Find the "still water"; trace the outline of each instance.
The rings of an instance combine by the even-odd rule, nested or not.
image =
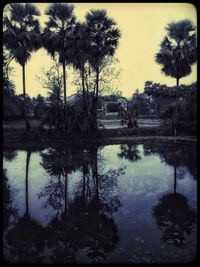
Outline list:
[[[196,253],[196,223],[197,213],[196,162],[195,145],[181,145],[164,142],[145,142],[141,144],[129,144],[98,146],[70,147],[55,148],[51,147],[41,150],[4,150],[3,176],[4,196],[4,220],[3,251],[4,257],[8,262],[45,263],[169,263],[188,262],[194,260]]]

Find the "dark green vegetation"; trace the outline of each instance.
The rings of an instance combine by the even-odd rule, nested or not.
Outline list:
[[[25,119],[27,131],[33,127],[30,122],[30,118],[39,120],[39,130],[45,127],[50,131],[56,131],[68,137],[75,134],[95,135],[98,128],[98,111],[101,107],[102,101],[111,101],[110,110],[115,112],[118,97],[123,97],[118,91],[106,96],[103,89],[106,83],[108,88],[110,81],[113,77],[112,64],[114,60],[114,56],[121,34],[114,21],[107,14],[105,10],[91,10],[86,15],[84,24],[79,23],[73,12],[73,5],[56,3],[49,5],[45,13],[48,17],[44,29],[42,29],[37,18],[40,14],[33,4],[18,4],[14,3],[10,6],[10,16],[5,14],[3,22],[4,32],[4,44],[3,67],[4,82],[3,89],[3,114],[5,122],[21,119]],[[135,92],[130,100],[126,100],[128,108],[126,114],[120,113],[121,118],[129,121],[129,127],[134,127],[133,121],[138,118],[160,118],[164,121],[163,135],[196,135],[197,111],[196,105],[197,99],[197,87],[196,83],[189,85],[180,85],[180,79],[191,73],[191,67],[196,61],[196,35],[195,28],[189,20],[183,20],[176,23],[170,23],[166,28],[167,34],[160,46],[160,50],[156,55],[156,62],[160,64],[163,74],[176,78],[176,86],[171,87],[150,81],[146,81],[143,93]],[[25,67],[33,52],[42,47],[45,48],[55,63],[38,79],[44,88],[48,89],[48,96],[44,97],[40,93],[37,97],[31,98],[26,94]],[[15,87],[9,77],[13,71],[9,64],[14,58],[22,67],[23,95],[15,95]],[[73,96],[73,100],[67,99],[67,90],[66,85],[67,73],[66,68],[70,64],[77,72],[76,86],[78,84],[78,92]],[[160,135],[159,128],[157,135]],[[142,130],[137,131],[142,134]]]
[[[108,58],[113,56],[120,37],[120,33],[112,19],[108,17],[106,11],[102,10],[92,10],[86,14],[86,22],[82,24],[76,22],[76,18],[73,14],[73,5],[55,3],[50,5],[46,12],[48,19],[45,30],[39,34],[40,29],[38,23],[33,17],[40,14],[32,4],[10,4],[10,10],[11,14],[9,19],[6,15],[4,21],[4,44],[8,51],[8,58],[14,58],[23,66],[23,100],[24,114],[20,114],[26,118],[26,128],[28,131],[30,127],[27,117],[26,104],[27,100],[25,96],[25,64],[30,57],[32,52],[40,47],[44,47],[55,60],[58,56],[58,63],[62,65],[63,69],[63,80],[58,79],[58,73],[55,73],[52,83],[49,89],[53,92],[51,95],[50,105],[46,112],[47,121],[55,127],[65,132],[78,131],[96,131],[97,127],[97,109],[99,93],[100,74],[105,65]],[[69,64],[80,71],[80,77],[82,81],[82,95],[77,104],[79,109],[67,105],[66,90],[66,65]],[[87,64],[94,77],[94,83],[90,88],[86,85],[87,81],[85,70]],[[64,93],[64,101],[59,98],[62,89]],[[5,69],[8,69],[8,63],[5,58]],[[10,115],[11,111],[5,110],[5,115]],[[53,122],[50,114],[54,114],[55,118]],[[35,39],[31,39],[33,34],[37,35]],[[9,90],[7,83],[4,90]]]

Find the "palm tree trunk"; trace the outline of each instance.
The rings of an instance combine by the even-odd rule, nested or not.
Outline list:
[[[177,167],[175,162],[174,171],[174,192],[176,195],[177,181]]]
[[[84,66],[83,64],[81,71],[82,88],[82,111],[85,112],[86,112],[87,107],[86,102],[85,87],[85,73]],[[84,114],[85,116],[87,115],[85,114]]]
[[[67,100],[66,95],[66,69],[65,62],[63,62],[63,79],[64,93],[64,123],[65,131],[67,127],[66,122],[66,104]]]
[[[96,132],[97,129],[97,114],[98,102],[99,86],[99,69],[97,66],[96,71],[96,91],[94,97],[94,128]]]
[[[156,117],[158,115],[158,111],[157,102],[155,100],[155,109]]]
[[[25,195],[26,194],[25,198],[26,202],[26,213],[28,216],[29,212],[29,208],[28,193],[29,193],[28,190],[28,177],[29,165],[31,154],[31,152],[29,151],[27,151],[26,165],[26,169],[25,184],[25,193],[26,191]]]
[[[86,180],[86,174],[85,167],[84,165],[82,170],[83,172],[83,185],[82,189],[83,199],[85,199],[85,194]]]
[[[65,172],[65,214],[67,214],[68,208],[68,175],[66,171]]]
[[[30,124],[28,120],[26,106],[26,94],[25,79],[25,64],[23,64],[22,66],[22,70],[23,86],[23,106],[25,119],[26,125],[26,130],[28,131],[30,128]]]
[[[94,172],[96,180],[96,199],[97,209],[99,212],[99,201],[100,203],[99,196],[99,183],[98,168],[98,160],[97,153],[97,149],[94,150],[96,150],[95,153],[95,159],[94,168]]]
[[[179,78],[177,78],[176,81],[177,83],[175,97],[175,128],[174,126],[175,130],[174,128],[175,132],[175,138],[177,135],[177,120],[178,106],[177,99],[177,95],[179,88]]]

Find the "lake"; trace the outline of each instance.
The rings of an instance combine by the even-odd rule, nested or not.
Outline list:
[[[5,149],[3,153],[4,219],[3,249],[4,259],[10,262],[43,263],[181,263],[189,262],[195,259],[197,242],[197,203],[196,144],[187,145],[170,142],[157,142],[147,141],[142,143],[134,143],[115,145],[97,146],[86,144],[82,147],[76,145],[64,147],[50,147],[40,150],[33,149],[23,150]]]

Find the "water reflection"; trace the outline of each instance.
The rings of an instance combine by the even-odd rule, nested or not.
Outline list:
[[[48,148],[40,152],[29,150],[24,152],[18,151],[12,151],[13,156],[6,157],[11,151],[4,153],[5,160],[4,165],[4,256],[10,262],[35,263],[40,262],[44,263],[115,262],[128,262],[132,261],[139,262],[147,262],[143,255],[150,249],[148,243],[152,246],[151,261],[166,262],[168,257],[160,249],[161,245],[159,235],[160,230],[162,234],[161,241],[165,243],[187,248],[185,260],[192,258],[196,242],[192,234],[196,218],[195,205],[190,207],[187,197],[196,195],[192,186],[183,189],[182,182],[187,179],[187,183],[191,183],[190,175],[195,173],[195,166],[191,165],[191,160],[182,159],[184,148],[166,144],[166,148],[159,144],[144,143],[143,146],[135,144],[101,147],[96,146],[81,148],[74,147],[56,148]],[[134,227],[143,229],[144,236],[136,240],[146,239],[136,248],[137,254],[133,252],[134,245],[132,241],[132,230],[127,227],[128,235],[123,232],[123,228],[132,217],[137,218]],[[15,169],[16,180],[20,177],[24,169],[24,182],[21,189],[14,182],[12,168],[16,168],[14,164],[21,164],[23,170]],[[147,171],[151,166],[155,168],[155,162],[166,177],[162,179],[156,177],[157,173],[154,178]],[[173,193],[166,192],[168,178],[164,171],[170,172],[174,180]],[[49,219],[44,224],[40,220],[39,213],[47,214]],[[35,178],[37,190],[29,184]],[[24,204],[20,199],[20,193],[24,189]],[[38,169],[42,170],[45,176],[37,176]],[[38,158],[38,164],[36,168],[30,168],[35,162]],[[154,183],[153,179],[159,179],[160,185]],[[147,225],[151,227],[152,231],[146,232]],[[187,239],[192,243],[192,247],[187,246]],[[177,188],[177,178],[182,185]],[[23,215],[20,210],[24,205],[25,209]],[[33,214],[33,207],[37,207],[37,212]],[[40,200],[41,206],[34,206]],[[17,186],[18,194],[13,194]],[[148,217],[148,221],[138,219]],[[127,251],[127,256],[123,255],[122,251]],[[170,183],[169,191],[173,190]],[[152,210],[152,214],[148,215],[149,210]],[[171,254],[171,260],[176,259]],[[156,242],[152,245],[153,238]],[[141,248],[143,253],[138,252]],[[157,161],[159,156],[161,162]],[[168,246],[167,251],[171,253]],[[125,190],[126,186],[129,190]]]
[[[136,144],[132,144],[124,145],[124,144],[120,146],[121,152],[120,150],[120,154],[119,152],[118,155],[120,158],[124,158],[129,160],[132,161],[137,161],[141,159],[140,153],[138,149],[137,150],[137,146]]]
[[[6,233],[8,228],[9,228],[10,223],[12,220],[16,221],[17,217],[18,216],[17,211],[13,206],[11,195],[11,187],[9,184],[6,170],[4,168],[3,170],[3,228],[5,233]]]
[[[192,230],[193,224],[196,220],[196,215],[195,210],[189,207],[187,198],[183,195],[178,193],[172,193],[163,196],[159,199],[159,203],[153,209],[153,216],[155,216],[157,224],[162,232],[162,236],[161,239],[165,242],[167,242],[176,246],[184,246],[186,241],[187,236],[190,236]]]
[[[8,149],[5,151],[4,149],[3,154],[3,158],[7,161],[11,162],[16,159],[16,158],[18,154],[16,150]]]
[[[173,176],[174,180],[173,193],[165,194],[160,198],[158,204],[152,208],[152,212],[160,229],[162,233],[161,240],[168,243],[179,247],[184,246],[186,242],[187,236],[190,236],[193,226],[196,221],[196,214],[195,210],[191,208],[188,204],[188,200],[186,196],[177,192],[177,179],[184,179],[184,175],[187,172],[181,172],[177,173],[177,168],[181,166],[185,166],[185,160],[185,156],[188,152],[179,146],[175,143],[168,143],[163,149],[163,146],[156,146],[156,152],[152,146],[148,144],[145,150],[148,155],[152,153],[159,153],[161,160],[167,164],[173,166],[174,171]],[[187,167],[193,175],[195,173],[195,168],[194,163],[191,167],[191,161],[186,161],[189,163]],[[195,148],[193,146],[193,152],[195,152]]]
[[[197,149],[195,144],[184,145],[178,144],[180,143],[168,142],[157,142],[155,146],[155,143],[150,141],[144,143],[144,155],[148,155],[157,154],[159,155],[162,161],[169,165],[179,167],[187,167],[187,168],[191,174],[194,179],[197,179]],[[180,178],[181,180],[181,176],[180,174]]]

